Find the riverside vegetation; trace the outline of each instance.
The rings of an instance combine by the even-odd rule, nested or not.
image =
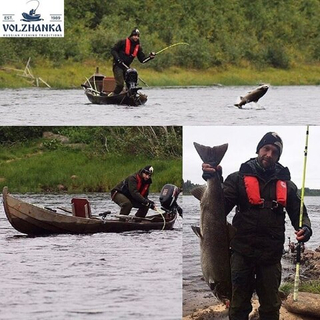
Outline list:
[[[169,183],[182,187],[182,160],[181,156],[182,144],[182,127],[176,127],[0,127],[1,142],[0,147],[0,162],[1,168],[0,187],[7,185],[10,191],[22,193],[29,192],[51,192],[66,191],[70,193],[95,192],[108,192],[122,179],[151,163],[155,170],[151,192],[159,192],[164,184]]]
[[[150,85],[211,85],[218,83],[225,85],[233,85],[256,84],[260,81],[274,85],[289,84],[319,84],[320,58],[320,43],[319,39],[320,19],[320,2],[316,0],[259,1],[209,0],[179,0],[174,3],[169,0],[147,1],[111,0],[107,3],[97,0],[76,0],[65,0],[65,38],[0,38],[0,69],[1,87],[18,87],[30,85],[24,81],[18,81],[12,69],[23,69],[29,57],[32,57],[31,64],[35,76],[39,76],[55,88],[69,88],[78,87],[98,64],[105,75],[112,75],[111,68],[112,63],[110,49],[118,39],[128,36],[133,27],[140,28],[142,45],[145,52],[158,51],[167,46],[181,41],[189,43],[189,46],[176,46],[160,54],[152,61],[144,65],[134,62],[133,66],[139,69],[141,77]]]

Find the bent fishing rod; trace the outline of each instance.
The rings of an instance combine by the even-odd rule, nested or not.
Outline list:
[[[307,161],[308,145],[309,130],[309,126],[308,124],[306,131],[306,138],[304,152],[303,176],[302,180],[301,197],[300,207],[299,220],[299,229],[303,228],[302,227],[303,218],[304,200],[305,187],[306,165]],[[296,270],[294,284],[294,288],[293,301],[297,301],[298,299],[298,294],[300,278],[300,273],[301,251],[301,241],[298,242],[296,261]]]
[[[166,47],[155,53],[155,55],[157,55],[170,48],[180,45],[189,45],[188,43],[184,42],[179,42],[177,43],[176,43]],[[149,61],[150,59],[151,61],[151,57],[150,56],[148,57],[144,60],[143,61],[142,63],[145,63]]]

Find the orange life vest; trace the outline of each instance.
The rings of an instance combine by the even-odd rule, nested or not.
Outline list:
[[[149,186],[149,184],[147,184],[143,185],[142,183],[142,179],[139,174],[136,175],[137,183],[137,189],[142,196],[144,197],[146,194],[148,190]]]
[[[246,191],[248,198],[250,204],[255,205],[263,205],[265,200],[261,198],[260,193],[259,182],[257,178],[253,176],[244,176],[244,182]],[[282,206],[286,206],[287,198],[287,186],[286,182],[281,180],[277,180],[276,185],[276,204],[281,204]]]
[[[126,38],[125,50],[125,54],[129,56],[130,56],[131,46],[131,42],[129,38]],[[131,56],[134,57],[136,57],[139,49],[139,45],[138,43],[135,47],[133,52]]]

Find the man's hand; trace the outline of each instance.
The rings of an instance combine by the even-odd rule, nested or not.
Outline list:
[[[219,174],[221,182],[222,182],[222,167],[219,165],[216,167],[215,168],[210,165],[211,164],[203,163],[202,166],[203,173],[202,178],[206,181],[211,178],[213,177],[216,172]]]
[[[155,203],[152,201],[150,199],[146,205],[148,207],[153,210],[155,210]]]
[[[312,234],[312,230],[308,227],[307,226],[303,226],[303,227],[295,232],[297,241],[302,242],[307,242],[310,238]]]
[[[150,59],[154,59],[156,55],[156,53],[154,52],[150,52],[149,57]]]

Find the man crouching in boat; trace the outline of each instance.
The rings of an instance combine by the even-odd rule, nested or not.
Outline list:
[[[140,217],[145,217],[150,207],[152,210],[156,210],[154,202],[148,199],[149,189],[152,182],[151,176],[152,176],[154,170],[152,166],[148,165],[142,169],[126,178],[126,179],[122,181],[111,190],[111,199],[121,207],[120,211],[120,215],[129,215],[132,207],[139,208],[135,215],[135,216]]]
[[[113,92],[110,93],[110,95],[119,94],[123,90],[126,70],[128,69],[136,56],[140,62],[143,63],[152,59],[155,57],[155,53],[151,52],[148,57],[144,53],[139,40],[140,35],[140,31],[136,28],[132,30],[132,31],[129,37],[125,39],[119,41],[112,47],[111,52],[113,59],[113,72],[116,83],[116,86]]]

